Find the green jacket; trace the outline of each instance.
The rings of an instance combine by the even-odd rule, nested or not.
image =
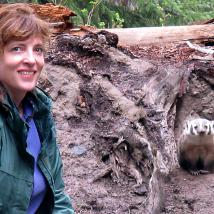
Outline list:
[[[0,104],[0,213],[7,214],[25,214],[29,204],[33,186],[34,159],[26,150],[26,144],[28,125],[20,119],[17,109],[8,95],[2,97]],[[51,106],[51,99],[40,89],[36,88],[33,92],[28,93],[26,97],[32,101],[34,111],[33,116],[40,138],[40,140],[42,145],[38,160],[38,165],[47,180],[48,186],[48,190],[44,202],[40,207],[38,213],[45,214],[51,213],[58,214],[74,214],[70,200],[68,196],[64,194],[64,184],[62,178],[62,163],[58,147],[56,141],[55,127],[50,110]]]

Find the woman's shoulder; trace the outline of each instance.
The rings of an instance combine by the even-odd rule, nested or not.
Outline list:
[[[52,103],[52,99],[48,93],[41,88],[40,87],[36,87],[32,92],[32,93],[34,97],[37,101],[38,102],[40,102],[50,107],[51,107]]]

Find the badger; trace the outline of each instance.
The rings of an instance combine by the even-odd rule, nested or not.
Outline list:
[[[210,121],[206,119],[200,118],[190,119],[185,121],[181,135],[178,141],[178,159],[180,166],[184,169],[188,171],[193,175],[197,175],[207,173],[214,172],[214,121]]]

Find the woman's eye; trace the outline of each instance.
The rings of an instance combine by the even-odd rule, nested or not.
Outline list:
[[[21,51],[21,47],[14,47],[13,46],[12,51]]]
[[[36,48],[35,51],[39,53],[43,53],[44,52],[43,48]]]

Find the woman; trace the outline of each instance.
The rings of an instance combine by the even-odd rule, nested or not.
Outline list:
[[[50,34],[48,25],[34,14],[32,9],[26,5],[20,3],[6,6],[0,9],[0,213],[22,214],[27,213],[49,213],[66,214],[74,213],[68,196],[64,194],[64,184],[62,178],[62,162],[56,142],[55,129],[53,119],[50,110],[51,101],[48,95],[36,86],[40,74],[44,65],[44,46]]]

